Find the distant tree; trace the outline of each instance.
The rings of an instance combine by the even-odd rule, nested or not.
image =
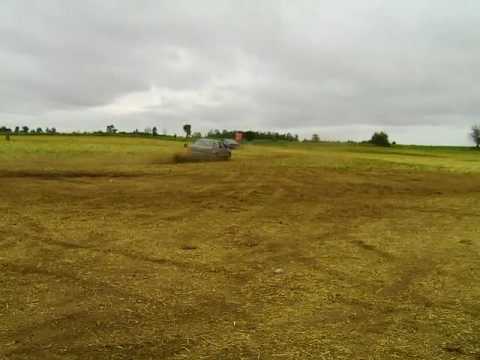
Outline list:
[[[8,141],[10,140],[10,137],[11,129],[5,126],[1,126],[3,127],[0,127],[0,133],[4,133],[5,135],[5,140]]]
[[[313,142],[319,142],[320,140],[319,135],[317,134],[313,134],[311,140]]]
[[[222,136],[220,131],[217,129],[212,129],[207,132],[206,137],[211,138],[220,138]]]
[[[35,134],[36,133],[35,129],[30,129],[30,134]]]
[[[244,136],[247,141],[253,141],[256,137],[256,135],[254,131],[249,131],[251,130],[244,132]]]
[[[106,132],[109,134],[114,134],[118,131],[117,130],[114,125],[108,125],[106,128]]]
[[[470,136],[472,140],[476,146],[477,149],[480,148],[480,125],[474,125],[473,127],[472,125]]]
[[[187,147],[187,141],[188,139],[191,135],[191,125],[189,124],[185,124],[184,126],[183,124],[183,129],[186,135],[185,140],[185,142],[184,146]]]
[[[370,141],[370,143],[375,145],[378,146],[383,146],[387,147],[391,145],[389,139],[388,134],[382,131],[383,132],[375,132],[372,137]]]
[[[56,134],[57,131],[55,127],[53,127],[50,129],[51,133],[52,134]]]
[[[148,135],[152,134],[152,129],[151,127],[147,127],[144,129],[144,133]]]
[[[43,129],[40,127],[39,126],[36,130],[37,135],[38,134],[42,134],[43,133]]]
[[[192,134],[192,138],[201,138],[202,136],[203,135],[199,132],[195,132]]]
[[[294,139],[297,143],[299,141],[299,137],[298,134],[296,134],[294,135]]]
[[[29,131],[29,127],[27,126],[22,126],[22,132],[24,133],[28,133]]]
[[[191,130],[192,128],[190,124],[185,124],[184,126],[183,124],[183,129],[185,133],[187,138],[190,137],[191,133]]]
[[[155,125],[152,129],[152,134],[153,136],[157,136],[158,134],[158,130],[156,126]]]
[[[14,130],[15,135],[16,134],[19,134],[20,132],[20,127],[18,126],[16,126]]]

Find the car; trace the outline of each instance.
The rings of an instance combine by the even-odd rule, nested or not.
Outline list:
[[[240,144],[236,141],[232,139],[223,139],[223,143],[231,150],[239,148]]]
[[[231,152],[229,148],[220,140],[214,139],[203,138],[195,141],[190,147],[191,155],[193,159],[202,160],[227,160],[231,158]]]

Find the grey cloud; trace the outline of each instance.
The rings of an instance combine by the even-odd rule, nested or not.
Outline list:
[[[28,1],[5,0],[0,5],[0,116],[13,124],[20,119],[31,120],[33,125],[56,126],[71,129],[101,128],[108,122],[116,122],[120,128],[139,128],[157,123],[170,129],[178,129],[183,121],[191,121],[197,129],[227,128],[285,129],[308,136],[313,132],[324,133],[331,137],[363,137],[367,131],[385,127],[403,138],[414,135],[415,142],[466,143],[463,133],[480,118],[479,94],[480,32],[476,31],[480,18],[480,3],[469,0],[456,4],[446,0],[390,1],[251,1],[104,1],[100,2]],[[161,101],[147,103],[151,87],[159,89]],[[440,135],[432,140],[432,129]]]

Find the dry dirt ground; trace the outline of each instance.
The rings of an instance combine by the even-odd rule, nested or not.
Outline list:
[[[48,145],[15,139],[3,154],[16,154],[15,161],[4,159],[0,174],[0,359],[480,359],[480,173],[476,171],[477,162],[434,150],[429,153],[381,153],[331,146],[303,147],[248,146],[238,151],[230,162],[177,164],[155,161],[155,148],[148,153],[127,150],[136,140],[122,140],[116,157],[90,146],[90,138],[74,146],[71,163],[61,153],[60,142]],[[429,166],[432,162],[451,164],[456,171]],[[159,144],[170,150],[182,145]]]

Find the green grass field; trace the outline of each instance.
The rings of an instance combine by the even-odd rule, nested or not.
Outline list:
[[[172,155],[184,148],[181,142],[137,138],[74,136],[14,136],[10,142],[0,140],[0,359],[480,359],[480,152],[461,148],[394,147],[386,149],[366,146],[335,144],[275,144],[247,145],[235,152],[231,161],[173,164]]]

